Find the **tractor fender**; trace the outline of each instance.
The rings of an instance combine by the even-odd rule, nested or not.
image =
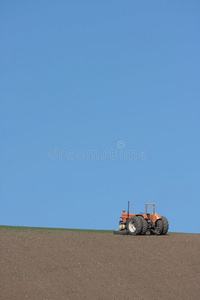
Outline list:
[[[155,222],[160,219],[161,219],[161,216],[157,214],[156,214],[153,216],[154,218],[153,222],[154,221]]]

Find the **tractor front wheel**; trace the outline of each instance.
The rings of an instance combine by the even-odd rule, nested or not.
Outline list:
[[[126,228],[129,234],[132,235],[139,235],[141,233],[142,229],[142,223],[140,219],[141,218],[139,218],[135,216],[134,216],[127,220]]]

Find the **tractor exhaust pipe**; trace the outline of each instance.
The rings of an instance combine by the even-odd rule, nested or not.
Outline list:
[[[128,205],[127,216],[129,220],[129,210],[130,202],[128,200]]]

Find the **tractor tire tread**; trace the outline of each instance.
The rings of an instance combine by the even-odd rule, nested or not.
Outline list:
[[[146,220],[141,216],[138,216],[140,219],[142,223],[142,226],[141,235],[145,235],[148,230],[148,224]]]
[[[167,218],[163,216],[161,216],[163,223],[163,230],[161,234],[164,235],[167,233],[169,228],[169,224]]]
[[[156,222],[156,227],[155,234],[157,235],[161,235],[162,234],[164,225],[163,224],[163,220],[162,219],[158,219]]]

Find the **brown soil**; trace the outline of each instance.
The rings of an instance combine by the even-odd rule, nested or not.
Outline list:
[[[83,232],[55,230],[16,230],[0,229],[0,299],[18,300],[29,299],[39,300],[86,299],[159,299],[199,299],[200,293],[200,235],[190,234],[172,234],[165,236],[116,236],[111,233]]]

